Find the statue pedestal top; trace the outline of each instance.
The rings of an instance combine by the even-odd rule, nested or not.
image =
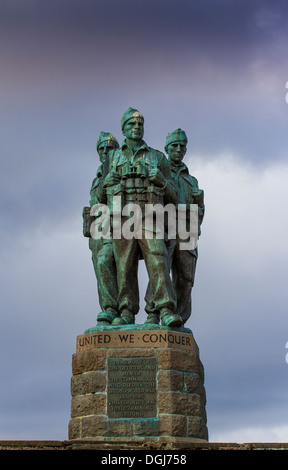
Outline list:
[[[174,329],[167,327],[155,325],[122,325],[117,327],[113,326],[98,326],[87,329],[84,334],[77,337],[76,351],[78,352],[101,348],[165,348],[180,349],[192,351],[198,354],[199,350],[192,333],[190,329],[186,328],[176,328]]]

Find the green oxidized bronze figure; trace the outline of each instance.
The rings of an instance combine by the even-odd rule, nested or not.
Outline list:
[[[204,204],[204,194],[203,190],[199,189],[197,179],[189,174],[188,168],[182,161],[186,153],[188,140],[185,131],[178,129],[167,135],[165,150],[171,165],[172,176],[176,187],[178,198],[177,204],[185,204],[187,208],[192,204],[198,204],[198,236],[200,236],[200,227],[202,223],[205,209]],[[185,250],[180,248],[180,239],[178,233],[175,240],[169,240],[169,257],[172,273],[173,285],[175,290],[177,301],[177,312],[181,317],[184,324],[191,315],[191,292],[194,282],[195,272],[198,255],[198,247]],[[187,210],[186,224],[190,226],[189,215],[189,211]]]
[[[112,239],[106,239],[102,238],[96,239],[91,236],[90,228],[94,218],[91,220],[90,212],[92,207],[99,203],[97,196],[97,190],[103,179],[103,167],[110,151],[119,148],[119,144],[115,137],[111,134],[106,132],[101,132],[97,141],[97,151],[99,155],[101,163],[99,167],[95,178],[92,183],[90,194],[90,207],[84,208],[83,216],[84,220],[84,235],[89,237],[89,247],[92,253],[92,260],[97,281],[98,289],[99,303],[102,309],[97,318],[98,322],[105,322],[109,325],[118,315],[118,301],[117,276],[115,260],[113,250]]]
[[[199,190],[197,180],[190,175],[182,160],[186,152],[187,140],[185,132],[178,129],[167,136],[165,150],[168,155],[168,159],[163,153],[148,146],[143,139],[144,131],[144,117],[135,109],[129,107],[122,117],[121,124],[124,141],[120,148],[117,140],[110,134],[101,132],[97,144],[97,149],[101,162],[91,189],[90,208],[83,208],[84,235],[90,237],[89,243],[98,284],[99,300],[102,311],[97,317],[98,325],[109,325],[113,326],[134,324],[139,307],[138,266],[140,259],[144,259],[148,274],[149,281],[145,297],[147,318],[146,325],[160,324],[166,327],[182,327],[191,314],[191,290],[193,285],[197,256],[197,248],[183,250],[178,232],[169,240],[167,236],[167,222],[163,224],[165,235],[161,236],[161,229],[152,209],[152,224],[147,223],[147,208],[164,207],[178,208],[183,204],[198,204],[198,220],[199,232],[204,213],[203,191]],[[96,228],[97,236],[91,235],[92,224]],[[105,220],[102,215],[107,211],[108,215]],[[189,210],[186,223],[189,225]],[[176,219],[176,226],[180,224],[180,220]]]

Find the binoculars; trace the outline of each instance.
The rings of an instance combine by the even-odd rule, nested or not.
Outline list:
[[[132,178],[145,178],[149,175],[148,174],[147,168],[144,162],[139,160],[134,164],[136,165],[128,164],[123,165],[122,169],[122,173],[121,175],[123,179]]]

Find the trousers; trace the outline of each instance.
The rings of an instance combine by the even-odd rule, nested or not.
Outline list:
[[[92,260],[97,281],[98,289],[99,303],[103,311],[118,312],[118,305],[117,301],[118,293],[117,282],[116,265],[114,255],[112,242],[101,239],[97,239],[89,238],[89,246],[92,253]]]
[[[113,243],[117,272],[118,296],[118,305],[120,314],[125,308],[135,315],[139,312],[138,262],[141,256],[144,259],[149,279],[149,286],[150,294],[149,299],[153,306],[154,310],[159,311],[166,309],[174,313],[176,306],[176,297],[169,272],[168,257],[168,252],[164,240],[155,238],[151,239],[146,239],[144,229],[142,238],[125,239],[127,238],[113,239]]]

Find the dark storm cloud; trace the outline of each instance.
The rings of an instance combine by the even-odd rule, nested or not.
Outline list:
[[[163,150],[165,137],[170,130],[179,126],[184,128],[189,136],[189,149],[195,153],[212,156],[225,151],[230,151],[249,161],[259,164],[286,157],[287,139],[287,106],[284,99],[287,63],[283,50],[288,30],[286,26],[288,5],[283,1],[206,1],[199,2],[187,0],[158,2],[112,1],[14,1],[0,3],[2,80],[0,90],[3,122],[1,203],[5,215],[5,224],[12,226],[17,215],[18,223],[37,224],[52,205],[54,217],[62,218],[82,197],[80,180],[71,197],[68,193],[81,155],[81,182],[88,184],[91,163],[97,165],[95,146],[98,133],[103,129],[111,131],[122,141],[120,125],[121,113],[130,105],[137,107],[145,114],[145,136],[151,144]]]
[[[40,2],[33,0],[15,0],[11,1],[2,1],[0,6],[1,18],[7,29],[13,24],[17,25],[26,24],[42,27],[51,25],[58,26],[63,30],[67,29],[71,26],[76,33],[82,29],[86,32],[88,27],[94,30],[97,25],[106,31],[107,23],[111,30],[115,26],[121,27],[130,25],[132,31],[138,30],[140,37],[142,31],[142,37],[149,36],[145,30],[145,26],[153,25],[159,31],[163,30],[165,26],[183,27],[184,32],[188,28],[193,32],[203,33],[215,30],[216,25],[224,32],[230,31],[232,36],[243,32],[243,27],[251,27],[251,18],[258,11],[271,11],[281,15],[287,11],[287,2],[283,0],[276,0],[272,2],[268,0],[243,0],[239,2],[235,0],[202,0],[201,2],[193,0],[167,0],[163,2],[155,2],[151,0],[136,2],[132,0],[117,1],[113,0],[84,0],[80,2],[76,0],[44,0]],[[284,24],[287,19],[283,15],[280,22]],[[262,25],[267,24],[267,20],[263,16]],[[275,21],[275,17],[271,17],[270,23]]]
[[[267,0],[256,1],[206,0],[200,2],[188,0],[157,2],[150,1],[138,2],[130,0],[117,1],[113,0],[97,1],[46,1],[40,2],[26,0],[1,3],[0,9],[3,34],[24,34],[23,39],[29,39],[29,33],[39,33],[38,42],[45,38],[46,33],[53,43],[53,35],[69,36],[72,41],[86,37],[88,48],[90,43],[94,47],[93,38],[101,38],[101,45],[104,55],[112,43],[117,50],[121,40],[128,38],[136,44],[159,48],[169,57],[169,53],[173,55],[173,59],[184,56],[195,48],[215,60],[228,57],[236,61],[244,54],[248,58],[255,46],[269,42],[275,33],[287,35],[287,3],[279,0],[272,3]],[[110,50],[112,57],[114,50]]]
[[[209,1],[198,2],[189,0],[157,2],[107,1],[54,1],[40,2],[28,1],[1,3],[2,36],[5,47],[2,51],[2,99],[7,108],[6,118],[12,118],[16,126],[19,107],[28,111],[27,123],[30,109],[35,116],[44,109],[53,140],[57,139],[56,114],[64,118],[60,123],[63,135],[74,111],[80,135],[81,129],[80,114],[84,112],[86,122],[99,119],[105,125],[112,121],[106,103],[120,114],[129,106],[150,108],[152,117],[161,113],[170,118],[166,125],[163,121],[151,124],[151,140],[170,131],[170,127],[187,126],[187,132],[193,137],[194,151],[208,153],[234,149],[249,160],[261,163],[272,158],[283,158],[280,147],[287,144],[285,91],[284,87],[288,76],[287,45],[287,4],[283,1]],[[67,127],[67,136],[71,133],[71,127]],[[113,127],[114,134],[121,126]],[[175,116],[172,120],[171,108]]]

